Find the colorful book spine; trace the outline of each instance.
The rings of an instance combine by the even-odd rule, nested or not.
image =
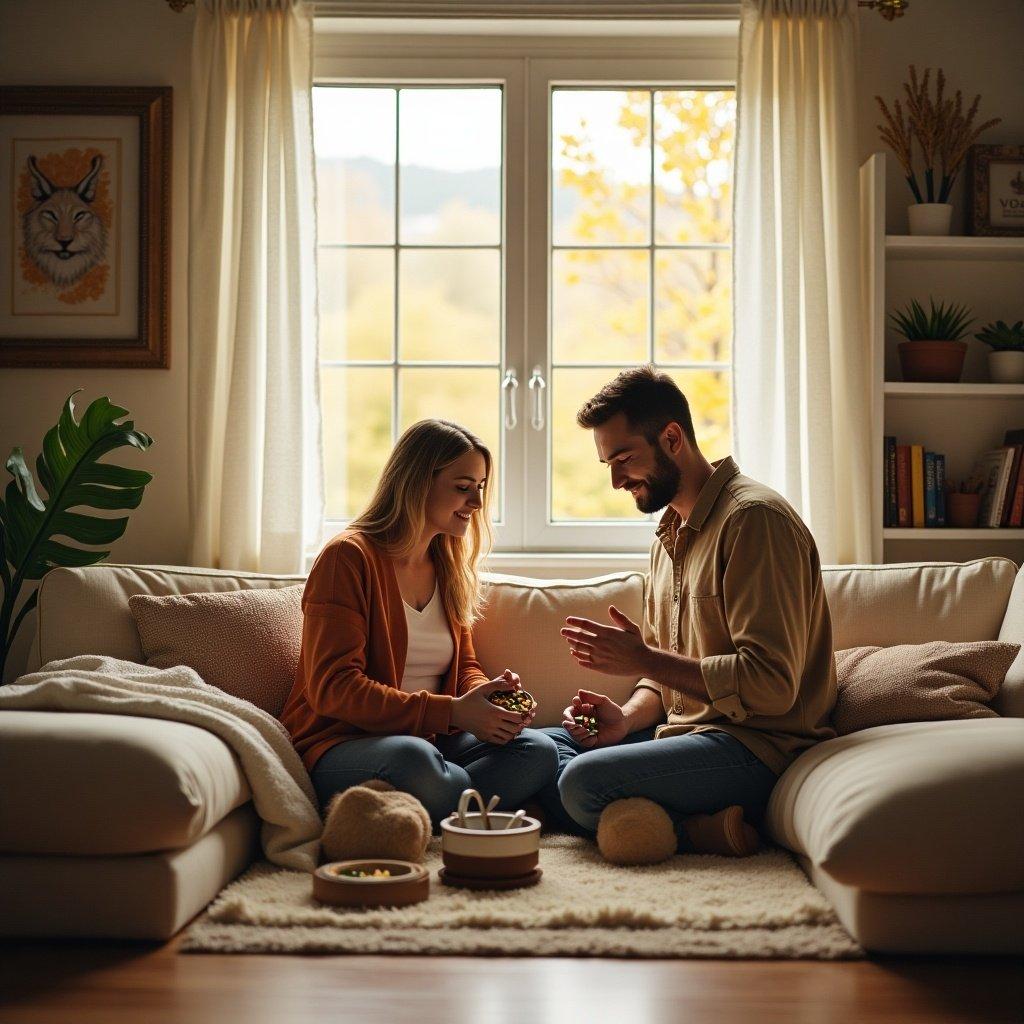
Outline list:
[[[911,523],[914,528],[924,527],[925,523],[924,463],[924,450],[922,445],[911,445],[911,479],[912,507]]]
[[[945,458],[944,454],[935,454],[935,470],[937,501],[937,521],[936,526],[946,526],[946,487]]]
[[[897,525],[902,528],[911,526],[912,515],[911,502],[912,502],[911,485],[910,449],[908,445],[897,445],[897,488],[898,516]]]
[[[1014,454],[1006,489],[1006,496],[1001,517],[1000,525],[1004,527],[1009,526],[1012,513],[1013,499],[1015,493],[1020,470],[1022,453],[1024,453],[1024,443],[1012,443]]]
[[[885,444],[885,465],[884,526],[891,527],[899,525],[898,518],[897,474],[896,465],[896,436],[887,436],[884,438]]]
[[[924,485],[925,527],[934,527],[938,525],[936,478],[935,453],[926,450],[924,454]]]

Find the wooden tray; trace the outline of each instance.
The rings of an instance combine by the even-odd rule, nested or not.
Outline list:
[[[429,897],[429,874],[422,865],[406,861],[377,859],[379,860],[349,860],[324,864],[317,868],[313,874],[313,897],[319,901],[339,906],[359,907],[404,906],[420,902]],[[371,872],[376,869],[390,870],[390,877],[354,877],[341,874],[344,870],[363,870]]]

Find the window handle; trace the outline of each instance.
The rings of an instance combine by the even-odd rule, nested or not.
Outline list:
[[[511,430],[517,426],[516,399],[516,393],[519,386],[515,369],[510,367],[505,373],[502,383],[504,406],[504,421],[506,429]]]
[[[528,387],[534,396],[533,411],[531,419],[531,425],[534,430],[543,430],[545,425],[545,419],[544,390],[547,386],[541,371],[540,365],[534,367],[528,383]]]

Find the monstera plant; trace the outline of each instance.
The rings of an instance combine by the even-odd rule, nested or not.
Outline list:
[[[102,517],[69,510],[77,507],[107,510],[133,509],[139,505],[151,474],[98,461],[106,454],[125,445],[148,450],[153,438],[135,429],[132,421],[116,422],[129,414],[102,396],[89,405],[80,421],[75,420],[74,396],[77,391],[67,398],[58,422],[46,434],[35,467],[45,499],[41,498],[20,446],[13,449],[5,465],[12,478],[0,503],[0,578],[3,584],[3,600],[0,609],[0,681],[13,640],[25,616],[35,607],[38,589],[24,602],[16,617],[14,611],[21,587],[27,581],[40,580],[53,566],[89,566],[109,556],[109,550],[88,550],[53,539],[60,536],[85,545],[109,545],[124,534],[128,517]]]

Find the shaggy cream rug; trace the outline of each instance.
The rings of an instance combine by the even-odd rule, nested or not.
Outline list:
[[[508,892],[473,892],[443,886],[436,877],[440,862],[439,840],[433,839],[426,863],[431,873],[430,899],[407,908],[346,910],[320,904],[312,899],[310,875],[259,862],[223,891],[186,934],[179,950],[189,952],[400,954],[841,959],[862,957],[865,953],[841,926],[829,904],[786,852],[772,848],[746,860],[684,854],[657,866],[627,869],[611,866],[600,857],[593,843],[560,834],[542,839],[542,881],[533,888]]]

